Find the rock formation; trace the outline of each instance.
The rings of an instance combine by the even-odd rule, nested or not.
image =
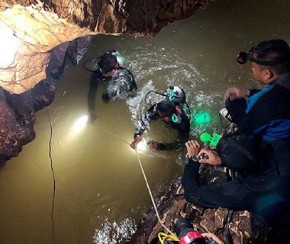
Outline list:
[[[31,0],[5,0],[0,2],[0,29],[1,33],[0,44],[0,85],[1,95],[0,108],[2,112],[0,116],[0,127],[1,131],[0,144],[0,162],[4,162],[13,156],[17,156],[23,145],[34,139],[35,133],[33,129],[34,119],[34,112],[53,101],[55,86],[51,80],[58,78],[63,70],[65,57],[69,55],[73,63],[77,63],[85,51],[91,35],[105,34],[118,35],[124,34],[141,35],[154,35],[169,22],[187,17],[199,9],[205,8],[210,0],[162,0],[158,1],[148,0],[139,1],[117,0]]]
[[[164,196],[158,201],[157,208],[163,225],[167,227],[173,234],[177,234],[175,232],[176,221],[182,217],[187,219],[191,222],[193,230],[202,233],[210,232],[215,234],[227,244],[234,243],[266,243],[269,228],[262,218],[247,211],[234,211],[222,208],[212,209],[206,209],[186,202],[180,180],[182,179],[178,178],[172,184]],[[155,210],[151,209],[144,217],[142,221],[137,228],[137,232],[135,233],[130,241],[130,244],[150,243],[153,244],[158,243],[157,238],[159,232],[168,233],[157,219]]]

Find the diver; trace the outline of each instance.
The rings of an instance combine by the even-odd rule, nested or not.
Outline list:
[[[171,127],[179,131],[179,137],[177,141],[170,143],[160,143],[156,141],[150,141],[146,144],[148,144],[152,150],[168,150],[179,149],[184,147],[184,143],[188,140],[189,136],[190,128],[190,117],[185,111],[184,105],[186,105],[189,112],[188,104],[186,102],[186,96],[184,91],[180,87],[174,86],[170,86],[168,90],[166,95],[156,92],[154,92],[160,95],[166,96],[166,99],[160,102],[153,104],[142,117],[142,118],[138,123],[135,129],[134,137],[134,141],[130,145],[134,150],[137,145],[142,139],[142,135],[144,131],[148,128],[150,121],[155,120],[161,120],[171,125]]]
[[[95,113],[95,101],[97,89],[100,82],[106,84],[106,88],[102,95],[102,99],[104,102],[108,102],[111,100],[122,99],[126,98],[136,90],[137,90],[137,86],[133,74],[128,69],[121,67],[121,56],[119,52],[114,50],[110,50],[98,58],[98,69],[93,71],[90,80],[90,85],[88,95],[88,106],[89,112],[92,118],[91,119],[95,118],[94,111]]]

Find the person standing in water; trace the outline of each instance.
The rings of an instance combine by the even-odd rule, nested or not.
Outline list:
[[[131,144],[131,146],[134,150],[136,148],[138,143],[142,140],[142,135],[144,131],[148,128],[149,124],[152,120],[161,120],[170,125],[172,129],[177,129],[179,133],[178,139],[174,142],[168,143],[160,143],[156,141],[150,141],[146,144],[148,144],[152,150],[177,150],[184,147],[184,143],[188,140],[189,136],[190,128],[190,119],[183,109],[183,107],[186,102],[186,97],[184,91],[179,87],[175,86],[168,89],[173,93],[173,97],[169,97],[163,101],[153,104],[142,117],[142,118],[138,123],[135,129],[134,140]]]
[[[106,88],[102,95],[102,99],[104,102],[108,102],[111,100],[124,99],[134,91],[137,90],[137,85],[134,78],[132,72],[127,69],[122,67],[118,59],[119,52],[115,51],[108,51],[99,58],[98,65],[98,69],[93,72],[90,79],[90,85],[88,95],[88,108],[92,119],[95,119],[95,103],[96,95],[98,88],[99,84],[102,83],[106,85]]]

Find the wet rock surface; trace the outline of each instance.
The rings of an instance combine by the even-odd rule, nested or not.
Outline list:
[[[11,94],[1,88],[0,91],[0,130],[1,134],[0,139],[0,164],[18,155],[24,145],[32,141],[36,136],[34,129],[35,118],[34,113],[37,111],[50,104],[54,100],[56,86],[52,80],[44,80],[39,83],[31,90],[21,94]]]
[[[106,0],[95,1],[89,0],[71,0],[17,1],[10,1],[6,0],[0,2],[0,29],[2,36],[1,46],[13,43],[13,46],[9,52],[9,58],[5,58],[5,62],[0,62],[0,86],[4,89],[12,93],[20,94],[34,87],[37,83],[46,78],[45,71],[51,57],[55,53],[54,48],[59,49],[59,44],[63,47],[73,40],[92,35],[104,34],[119,35],[123,34],[140,35],[154,35],[170,22],[188,17],[198,10],[203,9],[209,4],[209,0],[168,0],[156,1],[148,0],[140,2],[138,1],[118,0],[114,1]]]
[[[21,150],[22,146],[36,138],[33,127],[35,118],[33,113],[52,102],[55,90],[54,86],[47,85],[48,80],[59,79],[63,72],[68,58],[73,64],[77,64],[89,45],[91,35],[106,34],[118,35],[122,34],[147,35],[153,35],[170,22],[190,16],[199,9],[203,9],[209,4],[209,0],[167,0],[157,1],[147,0],[143,2],[123,0],[103,0],[99,1],[85,0],[66,0],[62,1],[56,0],[30,1],[10,0],[0,1],[0,22],[1,40],[0,45],[4,47],[13,43],[9,50],[8,56],[0,60],[1,113],[0,118],[1,138],[0,161],[3,162],[17,155]],[[37,85],[42,83],[45,85]]]
[[[46,69],[47,79],[45,79],[40,82],[31,89],[21,94],[13,94],[1,88],[0,105],[1,112],[0,119],[0,129],[1,133],[0,144],[0,164],[18,155],[24,145],[32,141],[36,136],[34,129],[35,118],[34,113],[49,105],[53,102],[56,93],[57,81],[63,73],[68,62],[75,64],[77,64],[86,51],[90,43],[90,36],[86,37],[77,39],[71,42],[64,43],[56,47],[51,53],[49,65]]]
[[[183,189],[181,185],[181,178],[177,178],[172,184],[170,188],[166,194],[159,199],[161,200],[157,203],[158,207],[158,211],[163,224],[171,231],[174,233],[176,221],[182,217],[188,219],[192,224],[193,229],[202,233],[209,232],[216,234],[218,237],[226,243],[266,243],[269,228],[262,218],[247,211],[234,211],[222,208],[212,209],[203,208],[186,202],[183,193]],[[159,232],[167,232],[157,219],[154,209],[152,209],[145,215],[136,232],[130,242],[135,244],[146,243],[158,243],[157,238]]]

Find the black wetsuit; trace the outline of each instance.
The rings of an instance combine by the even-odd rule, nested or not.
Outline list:
[[[103,81],[107,86],[105,91],[102,95],[103,102],[107,102],[111,100],[126,98],[130,94],[137,89],[137,86],[133,74],[128,70],[124,68],[119,67],[116,71],[113,77],[104,77],[99,70],[94,71],[91,77],[90,82],[90,86],[88,96],[88,103],[89,111],[93,111],[95,109],[95,105],[96,91],[97,93],[99,83]]]
[[[172,121],[168,122],[172,127],[173,128],[178,130],[179,132],[179,136],[177,141],[170,143],[159,143],[158,146],[158,150],[169,150],[176,149],[176,150],[181,148],[184,147],[184,143],[188,140],[189,136],[190,128],[190,120],[183,110],[179,106],[175,106],[179,114],[178,115],[180,118],[180,122],[179,120],[176,124]],[[158,114],[156,109],[157,105],[157,103],[150,107],[140,121],[139,120],[135,131],[134,138],[139,135],[142,135],[144,131],[148,128],[149,123],[153,120],[158,120]]]

